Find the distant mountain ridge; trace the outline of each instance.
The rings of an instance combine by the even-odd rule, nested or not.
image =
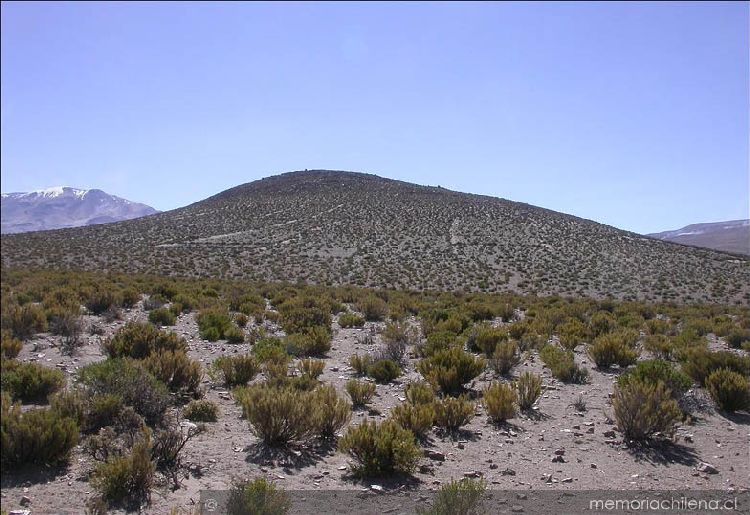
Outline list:
[[[158,211],[147,205],[130,201],[107,193],[98,189],[82,189],[60,186],[28,192],[3,193],[0,197],[1,222],[0,232],[5,234],[75,227],[123,221],[157,213]]]
[[[674,302],[750,303],[750,259],[713,250],[677,245],[562,213],[510,200],[415,184],[362,173],[325,170],[306,170],[273,176],[243,184],[181,208],[133,220],[93,226],[1,236],[3,267],[48,267],[270,281],[279,281],[421,290],[514,292]]]
[[[721,222],[703,223],[688,225],[680,229],[648,234],[648,236],[658,239],[688,245],[735,253],[750,255],[750,219],[744,219]]]

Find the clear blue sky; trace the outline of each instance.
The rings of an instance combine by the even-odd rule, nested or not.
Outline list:
[[[748,3],[406,4],[124,4],[2,3],[2,192],[25,191],[58,185],[100,189],[165,210],[185,205],[235,185],[281,172],[309,168],[343,169],[519,200],[642,233],[677,227],[690,223],[748,217]]]

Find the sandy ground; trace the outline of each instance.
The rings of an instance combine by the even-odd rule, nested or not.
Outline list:
[[[750,486],[750,416],[741,413],[729,419],[710,410],[698,413],[694,424],[679,427],[675,444],[663,449],[629,450],[607,416],[611,411],[609,400],[616,374],[592,370],[588,385],[568,385],[555,381],[534,352],[513,370],[514,376],[528,369],[543,375],[545,390],[532,416],[520,415],[501,429],[490,424],[480,405],[473,420],[455,437],[432,432],[425,446],[432,457],[425,456],[413,477],[360,481],[350,477],[348,455],[314,445],[269,453],[250,432],[229,392],[205,376],[206,398],[220,405],[219,421],[207,424],[207,430],[189,442],[184,451],[185,470],[178,490],[172,491],[165,480],[154,488],[150,505],[144,508],[143,513],[166,514],[171,508],[194,509],[203,489],[227,489],[233,479],[265,476],[286,490],[310,492],[310,499],[295,493],[305,507],[299,512],[331,511],[331,497],[315,497],[315,492],[340,491],[342,496],[334,505],[346,508],[345,495],[357,493],[365,499],[381,490],[395,493],[410,502],[394,502],[391,513],[410,512],[409,503],[428,505],[431,492],[447,481],[468,476],[485,478],[490,489],[520,491],[499,505],[500,511],[520,508],[533,513],[533,500],[544,491],[621,490],[718,490],[730,492]],[[20,509],[23,495],[32,501],[26,508],[33,513],[83,513],[85,500],[95,495],[86,478],[95,464],[78,445],[67,468],[41,471],[2,470],[2,509]],[[145,314],[139,307],[124,313],[125,320],[108,324],[89,316],[87,322],[97,321],[105,330],[105,336],[86,336],[84,345],[74,357],[60,355],[59,338],[44,334],[27,343],[18,358],[64,369],[72,377],[79,367],[104,358],[98,344],[128,320],[145,320]],[[374,346],[358,343],[359,338],[383,325],[370,323],[363,329],[341,329],[334,321],[334,339],[321,380],[334,384],[344,396],[344,383],[354,375],[348,366],[350,354],[374,350]],[[200,340],[193,314],[181,315],[173,330],[187,338],[190,356],[207,366],[220,355],[247,352],[249,344],[234,345]],[[386,419],[389,409],[403,401],[406,383],[421,376],[415,371],[416,359],[410,355],[404,375],[392,384],[379,385],[370,410],[355,411],[352,424],[365,418]],[[488,370],[470,387],[479,391],[493,376]],[[713,464],[718,473],[698,472],[701,461]],[[579,412],[572,406],[580,394],[586,402],[586,410]],[[579,346],[577,361],[591,367]],[[556,452],[563,455],[563,462],[553,462]],[[711,346],[722,347],[723,343],[714,339]],[[373,512],[387,512],[385,506]]]

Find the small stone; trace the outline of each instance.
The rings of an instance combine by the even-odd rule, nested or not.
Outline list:
[[[469,472],[465,472],[463,475],[467,478],[479,478],[483,476],[482,472],[478,471],[473,471]]]
[[[22,496],[20,501],[20,505],[25,507],[30,505],[31,503],[31,499],[27,496],[23,495],[25,496]]]
[[[516,496],[518,500],[527,500],[528,496],[526,494],[520,493],[516,495]]]
[[[595,463],[591,463],[590,467],[593,469],[597,469],[597,465]]]
[[[615,438],[616,434],[614,430],[608,430],[603,433],[603,436],[607,438]]]
[[[491,464],[490,464],[489,468],[493,470],[498,468],[498,465],[493,463]]]
[[[370,489],[373,491],[378,492],[383,492],[384,490],[384,488],[382,486],[378,485],[371,485]]]
[[[573,482],[573,478],[569,477],[568,477],[561,480],[562,483],[569,483]]]
[[[558,456],[553,457],[552,460],[553,463],[564,463],[566,462],[563,456],[558,455]]]
[[[515,476],[516,474],[516,473],[513,469],[507,468],[501,472],[501,475],[506,476]]]
[[[565,454],[565,450],[561,448],[554,451],[554,454],[558,456],[562,456]]]
[[[338,470],[342,471],[347,470],[347,466],[340,466],[339,465]]]
[[[718,472],[717,468],[714,466],[710,464],[705,462],[702,462],[698,465],[697,469],[700,473],[701,472],[709,474],[717,474]]]
[[[523,506],[519,505],[513,505],[511,509],[512,512],[517,512],[515,513],[524,512],[524,510]]]
[[[425,449],[424,452],[425,457],[426,457],[433,460],[440,461],[444,461],[445,459],[445,455],[441,452],[429,449]]]

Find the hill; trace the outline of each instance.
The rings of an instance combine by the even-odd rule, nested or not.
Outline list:
[[[124,199],[97,189],[87,190],[61,186],[38,191],[9,193],[2,194],[0,201],[0,209],[2,214],[1,233],[12,233],[56,229],[106,223],[131,219],[156,213],[157,211],[149,206]]]
[[[750,300],[750,268],[748,260],[718,252],[659,241],[594,222],[521,203],[407,183],[359,173],[331,171],[307,171],[282,174],[232,188],[195,204],[144,218],[111,224],[2,237],[2,266],[55,267],[192,276],[292,281],[416,289],[509,291],[663,301],[746,303]]]
[[[677,230],[648,234],[648,236],[667,241],[728,252],[750,255],[750,219],[710,223],[692,224]]]

